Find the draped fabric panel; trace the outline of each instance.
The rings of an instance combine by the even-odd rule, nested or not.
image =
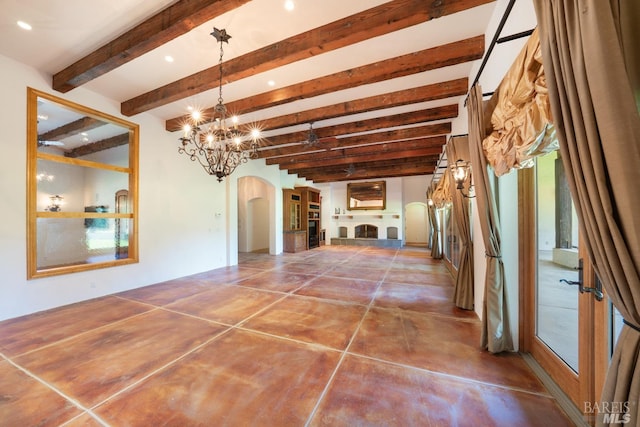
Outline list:
[[[441,208],[451,201],[450,177],[450,173],[444,173],[442,179],[438,183],[432,194],[432,199],[434,203],[437,208]]]
[[[450,181],[450,191],[453,207],[454,219],[456,222],[460,247],[460,258],[454,290],[453,301],[456,306],[462,309],[471,310],[474,308],[474,289],[473,256],[472,248],[470,244],[471,240],[471,234],[469,208],[469,199],[465,198],[460,191],[456,189],[456,183],[452,178]],[[453,164],[458,159],[469,161],[468,136],[457,136],[451,138],[446,146],[446,153],[449,164]],[[464,187],[468,188],[470,180]],[[445,173],[450,174],[450,170]]]
[[[635,1],[619,0],[535,0],[543,58],[552,110],[564,166],[585,236],[584,242],[594,267],[608,295],[626,321],[616,345],[601,398],[601,402],[628,402],[630,421],[624,425],[640,426],[638,407],[640,403],[640,265],[640,192],[637,187],[640,177],[640,117],[637,100],[639,76],[628,74],[638,72],[639,43],[628,23],[633,22],[636,29],[640,20],[640,8]],[[605,425],[603,416],[597,419],[598,425]]]
[[[439,222],[437,218],[437,209],[435,204],[433,201],[433,190],[430,189],[427,194],[427,198],[432,202],[428,205],[428,213],[432,229],[430,245],[431,245],[431,257],[434,259],[442,259],[442,254],[440,228]]]
[[[546,81],[543,69],[538,32],[535,30],[501,82],[494,95],[496,104],[491,115],[491,122],[493,130],[483,141],[484,152],[496,175],[500,176],[514,169],[533,166],[533,158],[558,149],[557,140],[552,122]]]
[[[485,134],[482,90],[478,84],[471,88],[467,104],[469,123],[469,147],[478,213],[485,246],[486,261],[485,288],[483,299],[482,331],[481,346],[491,352],[514,351],[508,315],[504,268],[501,257],[500,238],[500,227],[495,200],[491,186],[487,162],[482,149],[482,144]]]

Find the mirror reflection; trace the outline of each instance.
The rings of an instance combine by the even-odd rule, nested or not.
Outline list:
[[[386,190],[385,181],[377,181],[371,182],[351,183],[347,184],[347,205],[349,210],[384,210],[386,206]]]
[[[28,273],[29,278],[107,267],[123,263],[137,262],[136,237],[135,231],[136,209],[138,127],[134,124],[29,88],[28,112],[29,128],[28,151],[29,231],[28,242],[29,246]]]

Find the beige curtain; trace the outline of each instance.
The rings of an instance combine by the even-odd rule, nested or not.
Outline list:
[[[640,283],[640,190],[640,118],[634,94],[638,94],[638,63],[640,39],[632,34],[640,23],[639,2],[630,0],[611,1],[601,0],[535,0],[544,64],[552,110],[564,166],[585,236],[585,244],[596,271],[613,303],[626,321],[613,354],[601,400],[605,402],[628,402],[631,420],[625,425],[640,426],[638,407],[640,400]],[[601,416],[597,425],[605,425]]]
[[[482,339],[481,346],[493,353],[514,350],[513,346],[508,316],[504,269],[501,257],[499,223],[495,201],[491,186],[487,162],[482,149],[482,143],[485,133],[482,91],[478,84],[471,88],[467,103],[469,126],[469,147],[477,206],[485,248],[486,262],[485,289],[483,298]]]
[[[473,252],[470,244],[471,240],[471,236],[469,210],[469,199],[465,198],[457,188],[455,182],[452,178],[450,181],[450,191],[453,208],[454,219],[456,222],[460,247],[460,258],[454,290],[453,301],[456,306],[463,309],[470,310],[474,309],[474,285],[473,262]],[[449,165],[454,164],[456,160],[461,159],[465,161],[469,161],[468,136],[455,136],[450,139],[446,146],[446,152]],[[471,180],[465,186],[467,189]],[[445,173],[450,174],[450,170]]]
[[[439,222],[437,218],[437,209],[435,204],[433,201],[433,189],[430,189],[427,193],[427,197],[431,202],[428,206],[428,213],[431,224],[432,231],[430,243],[431,247],[431,257],[435,259],[442,259],[441,242],[440,229]]]
[[[441,180],[438,182],[436,187],[432,194],[432,199],[434,203],[437,208],[444,208],[445,204],[451,202],[450,177],[448,173],[444,173]]]
[[[535,30],[501,82],[494,95],[495,105],[491,115],[492,132],[483,140],[483,147],[486,158],[498,177],[514,169],[533,166],[533,157],[555,151],[558,146],[552,121],[546,81],[542,65],[542,60],[538,32]]]

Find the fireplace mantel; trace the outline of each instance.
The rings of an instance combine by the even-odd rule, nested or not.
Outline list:
[[[365,218],[377,218],[381,219],[385,217],[390,217],[396,219],[400,219],[400,214],[396,213],[358,213],[356,214],[345,214],[333,215],[332,218],[338,220],[344,219]]]

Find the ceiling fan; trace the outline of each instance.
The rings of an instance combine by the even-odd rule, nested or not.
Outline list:
[[[309,130],[307,134],[307,138],[304,142],[305,145],[310,146],[314,146],[318,144],[319,142],[319,138],[313,129],[313,121],[312,123],[311,121]]]
[[[307,137],[303,144],[309,147],[314,147],[323,142],[330,141],[335,141],[338,139],[333,136],[320,138],[315,132],[313,128],[313,122],[309,122],[309,129],[307,133]]]
[[[350,164],[348,168],[344,170],[346,174],[346,177],[348,177],[352,175],[356,172],[356,169],[353,163],[351,164]]]
[[[60,141],[44,140],[38,140],[38,147],[47,146],[62,146],[66,145],[64,143]]]

